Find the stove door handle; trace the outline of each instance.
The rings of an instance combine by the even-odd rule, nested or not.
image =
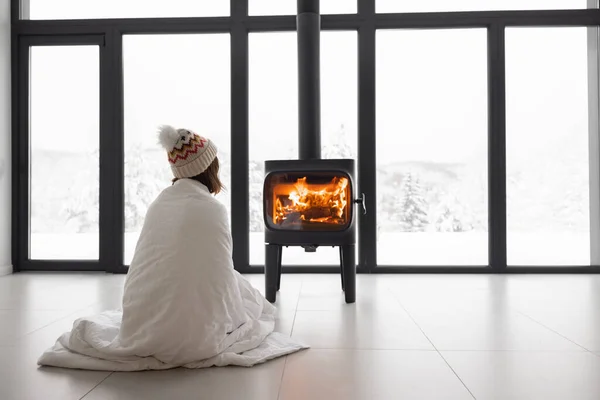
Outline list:
[[[363,211],[363,215],[365,215],[367,214],[366,205],[366,197],[364,193],[361,193],[361,197],[358,198],[353,201],[357,204],[361,204],[362,206]]]

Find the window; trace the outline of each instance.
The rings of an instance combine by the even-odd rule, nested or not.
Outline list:
[[[253,33],[249,35],[249,164],[250,214],[250,265],[264,265],[264,226],[262,197],[264,176],[264,161],[269,160],[298,158],[298,114],[297,49],[296,34],[292,32],[282,33]],[[284,258],[290,251],[283,251]]]
[[[217,196],[230,210],[230,195],[228,189],[231,181],[230,160],[230,64],[229,34],[206,34],[202,35],[128,35],[124,37],[125,159],[125,264],[128,265],[131,261],[148,206],[162,190],[170,185],[173,176],[168,163],[166,153],[157,143],[157,127],[166,123],[179,128],[187,128],[207,137],[217,145],[220,164],[220,177],[227,189]]]
[[[230,14],[229,6],[230,0],[197,1],[181,0],[164,1],[160,0],[111,0],[95,1],[73,0],[21,0],[22,18],[27,19],[88,19],[111,18],[145,18],[168,17],[193,17],[226,16]]]
[[[367,270],[401,271],[392,267],[448,267],[450,273],[462,268],[503,264],[551,271],[553,266],[600,266],[600,160],[598,51],[597,0],[320,0],[323,28],[321,35],[321,157],[356,159],[356,183],[366,195],[367,216],[353,203],[357,217],[357,245],[363,245],[360,261]],[[15,175],[17,269],[121,269],[120,258],[111,256],[112,240],[122,242],[124,264],[130,264],[149,204],[173,181],[165,152],[156,142],[157,128],[163,124],[189,128],[212,139],[219,149],[221,176],[227,189],[217,197],[231,210],[230,185],[248,178],[247,215],[236,215],[231,231],[243,234],[236,260],[260,267],[265,261],[263,203],[264,161],[298,158],[298,66],[295,22],[298,0],[141,1],[15,0],[21,16],[12,26],[15,69],[28,72],[15,81],[15,164],[26,168]],[[314,255],[298,247],[287,247],[281,262],[317,272],[312,266],[338,266],[338,248],[320,247]],[[238,121],[231,111],[231,83],[248,86],[247,115]],[[506,148],[489,148],[489,117],[504,117],[499,127],[506,130]],[[503,189],[506,182],[506,210],[489,209],[488,188]],[[231,171],[231,152],[247,152],[248,170]],[[488,157],[507,163],[500,171],[488,171]],[[247,73],[237,74],[230,65],[247,59]],[[505,104],[487,103],[494,94],[506,95]],[[358,172],[373,176],[369,182],[359,182]],[[231,121],[248,124],[232,132]],[[496,64],[499,49],[503,49],[502,66]],[[361,99],[370,103],[361,116]],[[112,156],[120,168],[110,168]],[[248,16],[231,15],[247,9]],[[110,150],[123,149],[117,158]],[[359,119],[367,130],[359,132]],[[404,24],[412,14],[417,20]]]
[[[487,84],[486,31],[482,29],[458,29],[454,30],[426,30],[378,31],[376,52],[377,128],[377,259],[379,265],[487,265]]]
[[[575,9],[583,9],[588,8],[587,4],[588,0],[431,0],[423,1],[401,0],[376,0],[376,13],[433,12],[462,11],[479,11],[510,10]]]
[[[588,60],[587,27],[568,28],[507,28],[506,34],[507,187],[508,265],[590,265],[589,147],[588,140]]]
[[[30,259],[97,260],[99,255],[99,71],[99,46],[37,46],[30,49],[30,155]]]
[[[321,33],[321,134],[322,158],[326,159],[343,158],[357,159],[358,133],[357,125],[358,121],[357,112],[358,101],[357,92],[358,88],[357,81],[358,68],[357,49],[357,32],[340,31],[342,32],[326,31]],[[302,248],[289,248],[284,250],[283,255],[284,262],[288,252],[290,263],[298,265],[340,265],[339,248],[320,247],[315,254],[305,253]],[[358,260],[358,246],[356,246],[356,260]],[[355,206],[350,202],[350,207]]]
[[[264,242],[262,196],[264,175],[263,162],[269,159],[294,159],[298,157],[297,100],[297,53],[295,33],[263,33],[250,35],[250,190],[251,202],[250,265],[264,265]],[[357,152],[357,41],[356,32],[321,32],[321,110],[322,158],[356,158]],[[340,265],[338,248],[324,247],[317,249],[317,254],[307,253],[300,247],[284,248],[282,262],[289,265]],[[276,63],[270,54],[279,54]]]
[[[346,31],[337,32],[331,31],[321,32],[321,126],[322,158],[328,159],[339,158],[357,158],[358,137],[357,132],[357,88],[358,65],[357,54],[357,33]]]
[[[297,0],[248,0],[249,15],[297,15]],[[351,14],[357,12],[357,0],[321,0],[320,5],[320,14]]]

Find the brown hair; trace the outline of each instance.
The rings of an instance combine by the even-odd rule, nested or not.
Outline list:
[[[214,161],[210,164],[206,170],[200,174],[193,177],[187,178],[197,181],[201,183],[207,187],[210,193],[215,195],[221,192],[225,188],[219,178],[219,163],[218,158],[215,157]],[[175,178],[172,181],[173,184],[181,178]]]

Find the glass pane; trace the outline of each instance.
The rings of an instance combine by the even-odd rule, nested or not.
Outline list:
[[[513,265],[590,265],[590,237],[588,123],[587,27],[570,28],[511,28],[506,30],[506,64],[507,160],[508,264]]]
[[[357,113],[358,101],[357,93],[358,87],[357,33],[353,31],[336,32],[332,31],[321,32],[321,102],[322,158],[330,159],[337,158],[357,158],[358,137],[357,132],[358,117]]]
[[[268,214],[266,218],[269,229],[287,231],[344,231],[352,220],[352,203],[349,199],[351,194],[350,175],[343,173],[304,171],[297,172],[271,173],[265,181],[265,207]]]
[[[72,0],[21,0],[24,4],[28,4],[29,14],[22,15],[26,19],[87,19],[110,18],[143,18],[166,17],[192,17],[225,16],[230,15],[230,0],[199,1],[179,0],[164,1],[160,0],[112,0],[94,1]]]
[[[30,140],[31,152],[30,175],[31,179],[30,194],[30,259],[98,259],[99,241],[99,46],[50,46],[52,47],[31,47],[30,92]]]
[[[357,133],[358,118],[357,113],[358,101],[357,92],[358,88],[357,81],[358,70],[357,49],[357,33],[353,31],[326,31],[321,33],[321,130],[322,158],[328,159],[341,158],[348,158],[357,159],[358,138]],[[293,254],[294,265],[340,265],[339,248],[322,247],[317,250],[317,254],[304,253],[301,248],[297,249],[298,253]],[[283,252],[285,258],[285,254],[290,252],[291,247]],[[358,260],[358,246],[356,246],[356,260]]]
[[[250,265],[264,265],[264,242],[262,196],[264,173],[263,164],[266,159],[294,159],[298,158],[297,135],[297,58],[296,37],[294,33],[262,33],[250,35],[250,192],[251,199],[250,234]],[[322,158],[356,158],[357,150],[357,47],[356,32],[321,32],[321,104]],[[283,250],[282,263],[289,265],[339,265],[339,252],[338,248],[324,247],[317,249],[317,254],[307,253],[300,247],[290,247]],[[278,138],[279,145],[273,145],[272,141],[274,137]],[[274,59],[271,54],[280,54]]]
[[[249,38],[249,176],[250,200],[250,265],[264,265],[264,229],[263,206],[264,160],[295,159],[298,155],[297,135],[298,131],[298,117],[297,48],[296,35],[293,31],[279,33],[250,33]],[[292,247],[283,252],[284,259],[289,254]]]
[[[425,1],[405,0],[376,0],[376,13],[431,12],[460,11],[480,11],[509,10],[572,9],[583,9],[587,8],[587,0],[429,0]]]
[[[377,31],[377,83],[377,224],[378,236],[377,259],[379,265],[487,265],[487,64],[486,31],[482,29],[460,29],[456,30],[430,30]]]
[[[297,0],[249,0],[249,15],[297,15]],[[321,0],[320,5],[320,10],[321,14],[352,14],[357,12],[357,0]]]
[[[148,206],[160,192],[171,184],[172,176],[165,151],[157,144],[156,134],[158,126],[166,124],[189,129],[212,140],[217,145],[221,180],[227,189],[230,184],[230,43],[228,34],[188,35],[129,35],[124,37],[125,164],[125,263],[130,264]],[[226,190],[216,197],[230,209],[230,190]]]

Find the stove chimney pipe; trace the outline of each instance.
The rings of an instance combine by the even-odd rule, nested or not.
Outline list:
[[[299,135],[298,139],[299,149],[299,160],[321,159],[320,116],[320,23],[319,0],[297,0],[297,7],[298,77],[298,105]]]

